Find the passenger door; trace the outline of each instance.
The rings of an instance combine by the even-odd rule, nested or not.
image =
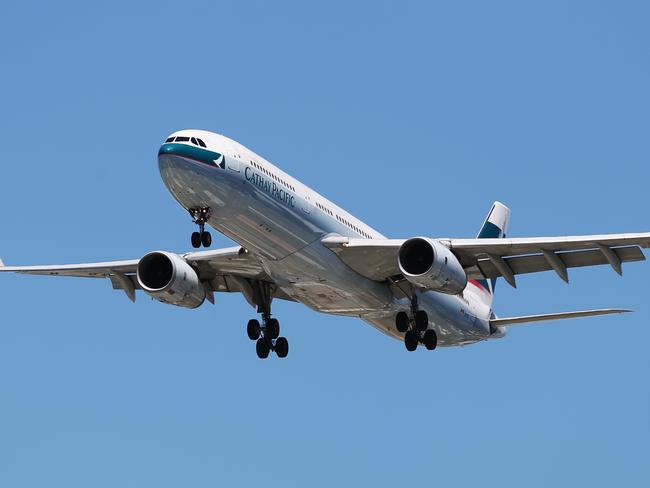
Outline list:
[[[239,172],[240,170],[240,165],[241,155],[238,149],[235,145],[231,145],[230,147],[232,151],[231,156],[226,158],[226,164],[228,169]]]
[[[302,208],[304,212],[309,214],[311,212],[311,208],[312,204],[311,199],[309,192],[306,192],[304,196],[302,204]]]

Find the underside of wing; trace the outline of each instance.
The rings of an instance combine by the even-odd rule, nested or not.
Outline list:
[[[618,274],[622,274],[622,263],[646,260],[641,248],[650,247],[650,233],[637,233],[633,234],[621,234],[555,237],[488,239],[449,239],[448,246],[458,256],[470,279],[503,277],[512,287],[516,286],[515,275],[553,270],[564,281],[569,282],[568,268],[609,264]]]
[[[179,256],[194,268],[200,281],[209,285],[210,289],[215,292],[245,292],[250,281],[260,281],[273,282],[266,274],[256,258],[243,248],[237,246],[229,248],[186,253]],[[135,290],[141,289],[136,275],[139,259],[91,263],[33,266],[8,266],[0,265],[0,272],[12,272],[24,274],[94,278],[107,278],[111,280],[114,289],[124,290],[131,300],[135,300]],[[276,296],[283,299],[289,299],[278,289]]]
[[[342,261],[352,269],[361,275],[376,281],[383,281],[392,276],[400,274],[397,258],[397,254],[405,239],[354,239],[341,236],[329,236],[320,241],[327,247],[337,254]]]
[[[554,270],[563,280],[568,281],[568,268],[609,264],[617,273],[622,274],[622,263],[646,260],[641,248],[650,247],[650,233],[581,236],[527,238],[473,239],[436,239],[443,245],[449,248],[459,260],[469,279],[481,279],[503,277],[511,286],[516,286],[515,275]],[[328,236],[321,242],[335,253],[351,268],[363,276],[378,281],[383,281],[400,274],[398,263],[398,251],[406,239],[355,239],[339,236]]]

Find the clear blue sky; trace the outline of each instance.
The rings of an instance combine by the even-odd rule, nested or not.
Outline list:
[[[1,257],[9,264],[58,263],[139,257],[151,249],[187,250],[193,225],[160,182],[156,160],[157,147],[170,132],[183,128],[203,128],[223,133],[245,144],[389,236],[474,236],[492,200],[500,199],[512,207],[511,235],[526,236],[650,230],[647,200],[650,148],[650,9],[647,2],[232,2],[200,2],[8,3],[2,7],[0,99],[2,148]],[[569,287],[551,273],[520,278],[518,291],[499,285],[495,305],[500,316],[614,306],[636,308],[635,314],[510,329],[507,339],[463,348],[406,354],[404,347],[354,319],[318,315],[297,304],[277,303],[275,310],[292,345],[288,360],[258,360],[243,326],[255,313],[240,296],[217,296],[217,304],[190,311],[165,306],[141,296],[134,305],[107,282],[0,275],[0,486],[12,487],[275,486],[528,486],[648,486],[650,482],[650,437],[648,264],[626,265],[623,280],[606,268],[573,271]],[[216,246],[231,244],[218,236]]]

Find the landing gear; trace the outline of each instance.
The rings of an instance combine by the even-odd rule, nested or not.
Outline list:
[[[203,245],[203,247],[210,247],[212,242],[212,238],[210,233],[211,232],[205,231],[201,233],[201,242]]]
[[[405,334],[404,341],[406,349],[411,352],[416,350],[420,338],[418,332],[414,330],[408,330]]]
[[[415,321],[415,327],[417,331],[422,332],[426,331],[428,327],[428,316],[426,312],[421,310],[415,311],[414,323]]]
[[[270,346],[266,339],[265,338],[261,338],[257,340],[256,345],[256,350],[258,358],[262,359],[266,359],[269,355],[270,351]]]
[[[430,329],[424,332],[424,334],[422,338],[422,342],[427,350],[434,350],[437,346],[437,335],[434,330]]]
[[[275,351],[279,358],[285,358],[288,354],[289,349],[289,345],[287,339],[283,337],[278,337],[275,343]]]
[[[266,321],[265,334],[269,339],[278,339],[280,332],[280,325],[278,319],[271,318]]]
[[[407,313],[402,311],[397,313],[396,318],[396,327],[399,332],[403,333],[407,331],[409,327],[410,321]]]
[[[191,242],[193,247],[198,249],[201,245],[201,234],[198,232],[193,232],[191,236]]]
[[[259,321],[255,319],[248,320],[247,329],[247,334],[250,340],[256,341],[261,335],[261,327]]]
[[[254,282],[253,291],[255,301],[258,305],[258,311],[261,315],[262,319],[262,324],[256,319],[249,320],[247,326],[247,335],[252,341],[256,341],[256,350],[257,356],[261,359],[265,359],[269,356],[270,351],[274,351],[279,358],[283,358],[287,357],[289,350],[289,345],[286,337],[280,337],[280,325],[278,320],[271,317],[270,309],[271,299],[271,293],[270,284],[265,282]]]
[[[256,340],[256,350],[257,354],[260,359],[266,359],[269,355],[270,351],[274,351],[280,359],[288,356],[289,346],[287,339],[279,336],[279,325],[278,321],[274,319],[270,319],[266,326],[259,329],[257,333],[261,334],[255,339],[251,333],[250,327],[247,331],[250,339],[252,340]],[[274,323],[278,325],[270,325]]]
[[[199,232],[193,232],[191,236],[191,243],[194,248],[198,248],[202,245],[205,247],[210,247],[212,240],[211,233],[205,230],[205,225],[211,215],[211,211],[210,207],[195,207],[188,210],[192,218],[193,222],[199,226]]]
[[[404,342],[405,346],[408,351],[415,351],[419,343],[423,344],[427,350],[434,350],[437,346],[437,333],[432,329],[428,329],[429,325],[429,320],[428,315],[424,310],[418,310],[417,297],[413,296],[411,300],[411,319],[407,312],[401,311],[396,314],[395,321],[396,328],[399,332],[404,333]]]

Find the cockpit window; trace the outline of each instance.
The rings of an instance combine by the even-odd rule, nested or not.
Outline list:
[[[206,145],[201,139],[197,138],[197,141],[200,146],[204,148],[208,147]]]
[[[192,144],[197,145],[198,145],[196,138],[192,137],[191,140]]]
[[[166,139],[165,143],[169,143],[174,141],[174,137],[170,137]]]
[[[187,142],[191,139],[188,137],[183,136],[179,136],[175,138],[176,142]]]

